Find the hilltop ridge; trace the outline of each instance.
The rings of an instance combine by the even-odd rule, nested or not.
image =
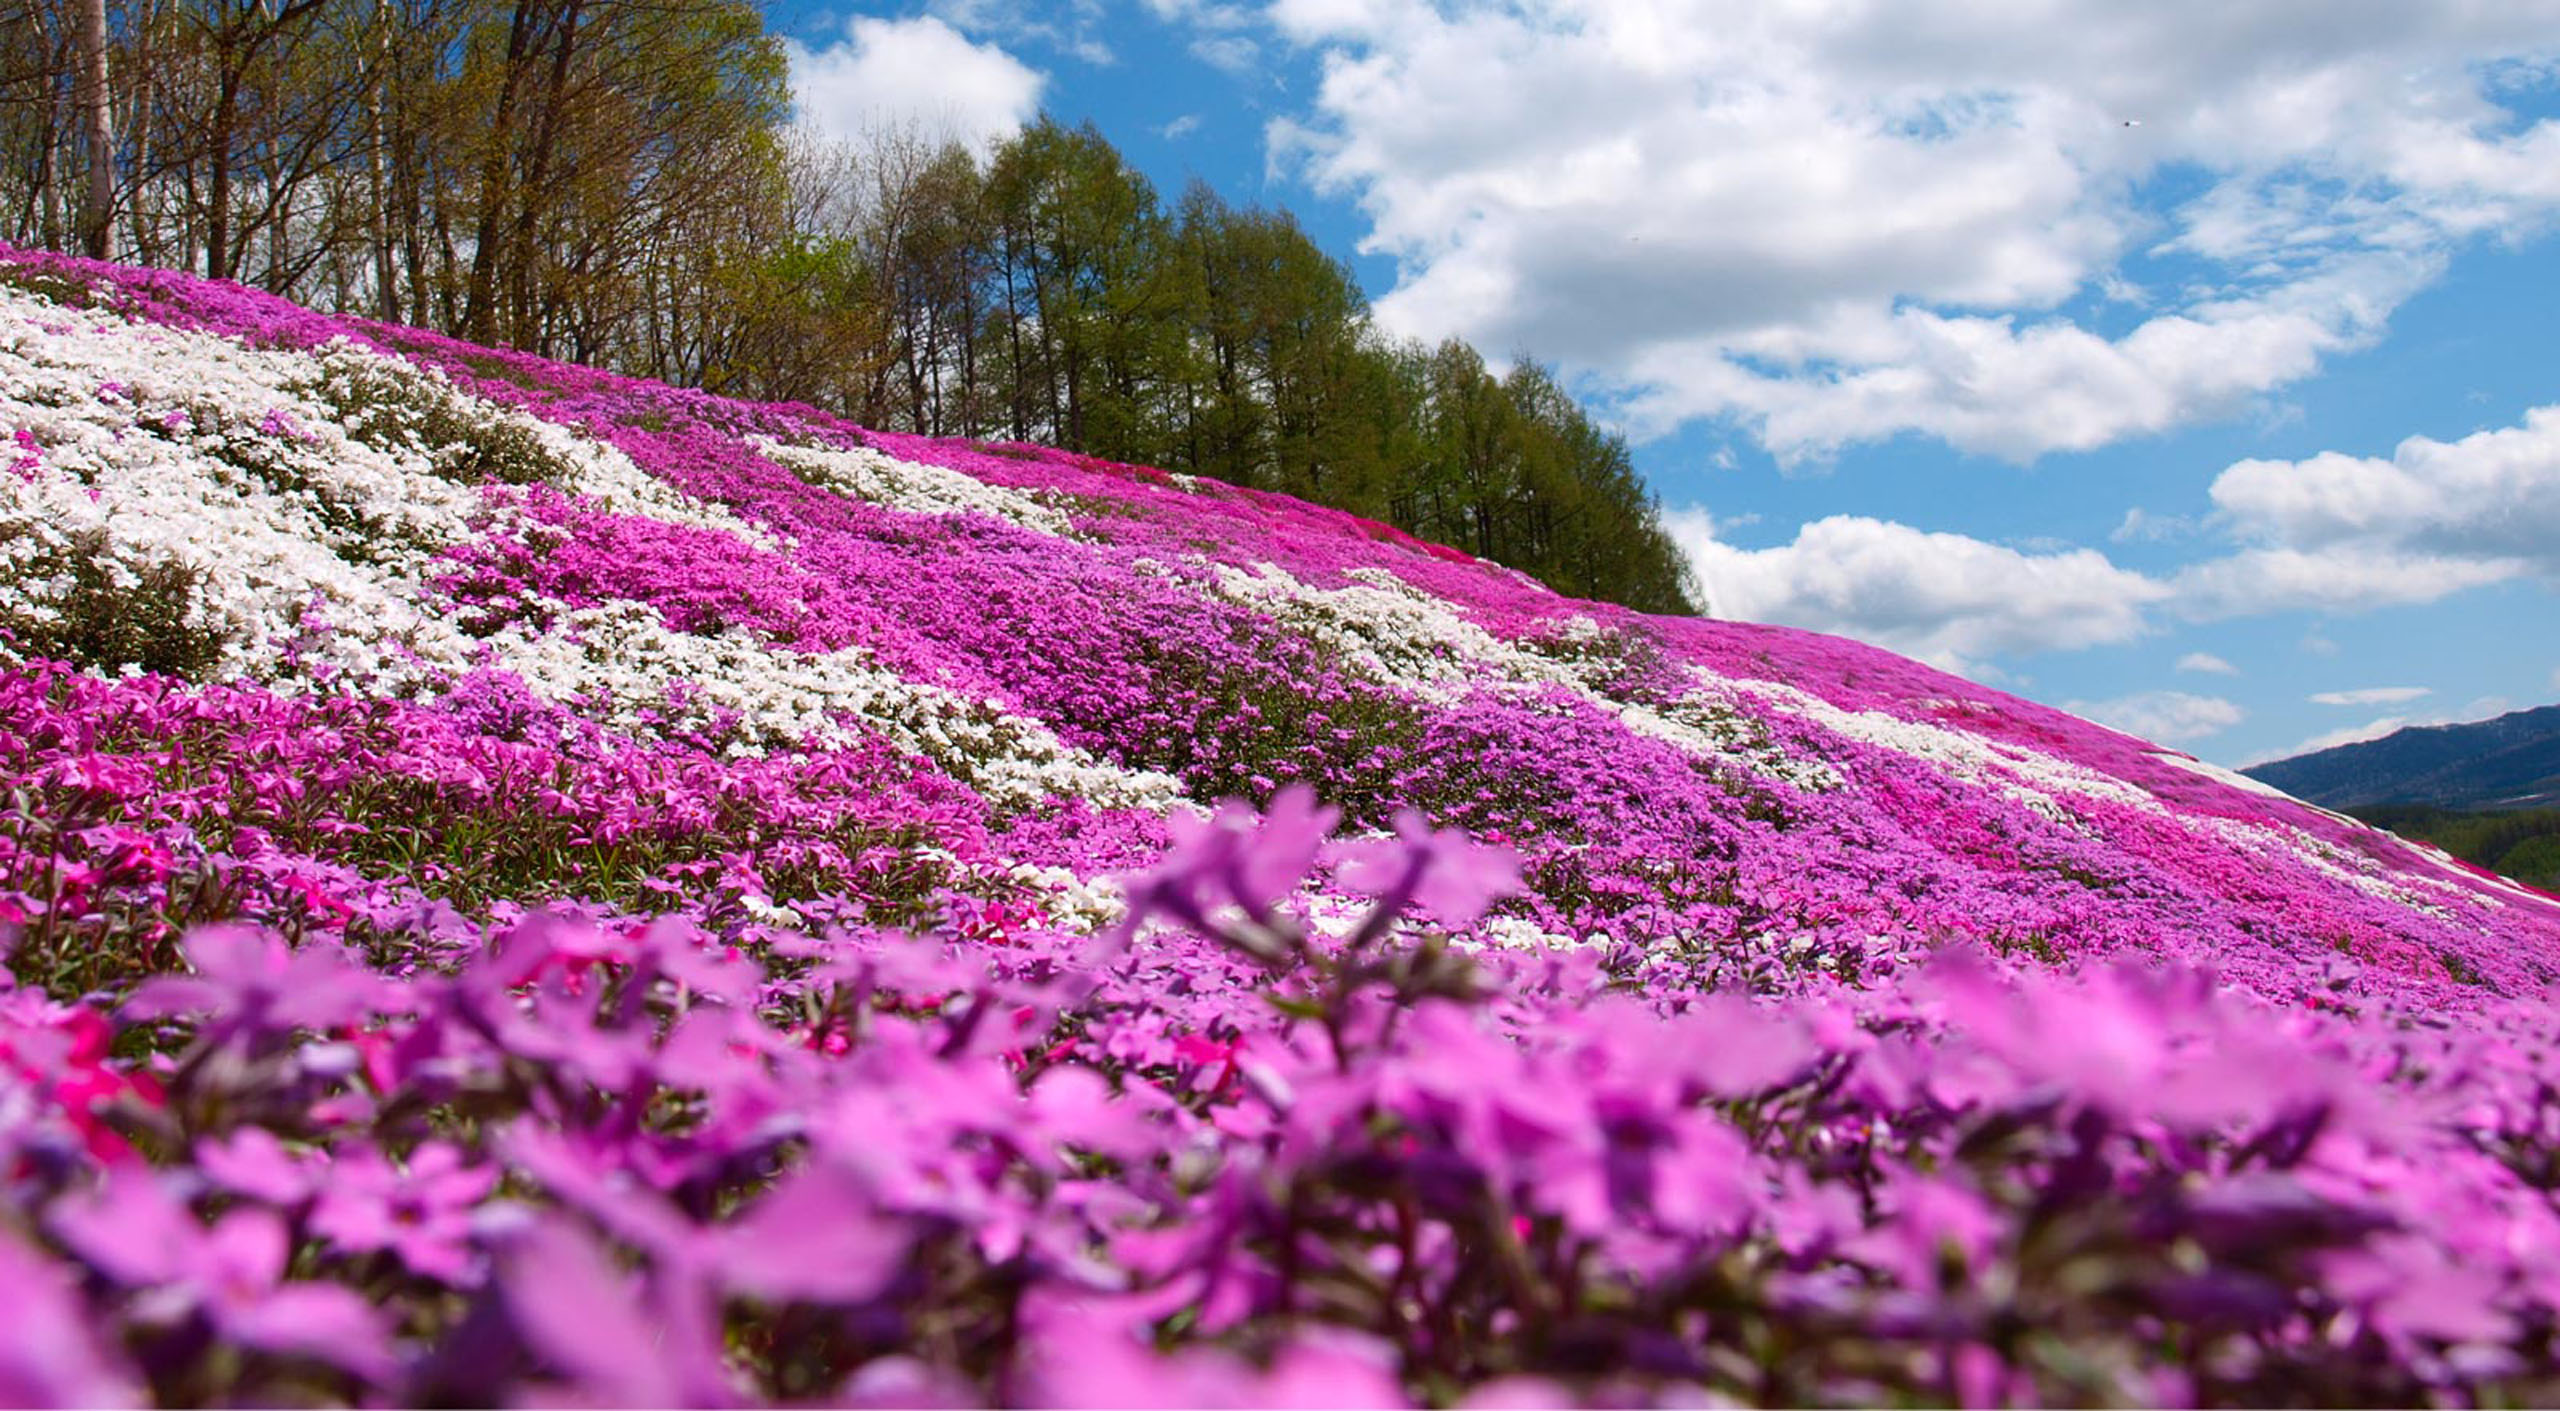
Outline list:
[[[2405,727],[2376,740],[2353,743],[2248,767],[2241,772],[2323,807],[2347,809],[2384,804],[2419,804],[2451,809],[2526,808],[2560,803],[2560,704],[2512,712],[2485,721]]]

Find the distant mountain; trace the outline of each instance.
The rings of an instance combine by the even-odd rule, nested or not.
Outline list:
[[[2560,804],[2560,706],[2545,706],[2474,723],[2406,728],[2378,740],[2341,746],[2247,768],[2241,772],[2311,803],[2341,810],[2386,803],[2425,804],[2447,809],[2516,808]]]

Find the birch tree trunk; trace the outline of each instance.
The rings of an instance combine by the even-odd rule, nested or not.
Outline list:
[[[92,258],[105,260],[111,256],[115,188],[114,183],[112,122],[108,79],[107,36],[104,0],[78,0],[78,46],[77,103],[86,139],[86,178],[79,230],[86,253]]]

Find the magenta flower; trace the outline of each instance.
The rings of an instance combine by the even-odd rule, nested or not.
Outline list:
[[[220,1334],[257,1349],[326,1362],[376,1382],[389,1376],[393,1363],[380,1314],[351,1290],[334,1284],[285,1280],[291,1242],[283,1219],[265,1208],[235,1208],[208,1229],[145,1168],[119,1164],[97,1192],[56,1204],[48,1224],[65,1245],[111,1280],[143,1295],[137,1306],[161,1315],[202,1313]]]
[[[295,949],[273,931],[245,924],[229,923],[199,927],[187,934],[183,949],[194,975],[153,977],[139,986],[122,1011],[128,1019],[150,1019],[192,1014],[203,1016],[201,1033],[217,1043],[238,1034],[261,1038],[300,1028],[320,1029],[359,1021],[387,1001],[382,980],[357,965],[335,942],[314,939]]]
[[[1520,889],[1519,855],[1509,847],[1480,845],[1459,829],[1433,829],[1420,813],[1408,808],[1397,813],[1395,838],[1353,841],[1340,846],[1338,853],[1344,884],[1356,890],[1407,901],[1422,908],[1447,928],[1462,928],[1474,922],[1491,902]]]
[[[476,1283],[479,1273],[471,1244],[473,1211],[496,1186],[499,1174],[493,1166],[465,1166],[462,1152],[448,1143],[428,1142],[411,1153],[402,1169],[372,1148],[361,1148],[335,1162],[311,1215],[311,1229],[348,1253],[388,1250],[413,1272],[454,1285]]]
[[[0,1233],[0,1288],[7,1289],[7,1315],[0,1318],[0,1406],[129,1406],[142,1404],[133,1375],[110,1361],[94,1336],[95,1320],[58,1266],[27,1251],[13,1238]]]
[[[861,1180],[850,1170],[822,1161],[789,1176],[736,1222],[724,1228],[712,1255],[724,1280],[732,1287],[772,1301],[860,1302],[875,1296],[904,1270],[908,1241],[903,1231],[877,1211]]]
[[[1183,920],[1201,918],[1230,901],[1258,921],[1268,921],[1272,904],[1292,892],[1313,866],[1324,841],[1339,820],[1339,809],[1318,805],[1313,788],[1295,783],[1281,791],[1263,813],[1237,800],[1223,801],[1207,820],[1178,814],[1166,822],[1174,843],[1160,864],[1130,886],[1131,916],[1158,909]]]
[[[194,1152],[198,1169],[221,1188],[280,1207],[299,1206],[323,1185],[326,1162],[317,1155],[289,1153],[275,1135],[265,1127],[243,1126],[222,1139],[206,1138],[198,1141]]]
[[[506,1307],[523,1342],[583,1400],[600,1405],[709,1407],[736,1404],[740,1396],[719,1355],[718,1331],[707,1289],[686,1269],[661,1270],[657,1277],[639,1282],[624,1274],[594,1239],[565,1219],[550,1219],[521,1232],[500,1260]]]

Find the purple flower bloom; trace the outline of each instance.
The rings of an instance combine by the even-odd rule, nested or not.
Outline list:
[[[873,1297],[903,1270],[908,1241],[903,1231],[876,1211],[862,1182],[851,1172],[823,1160],[788,1177],[742,1218],[722,1230],[713,1258],[729,1286],[772,1301],[807,1300],[855,1303]]]
[[[289,1154],[273,1133],[264,1127],[243,1126],[222,1139],[204,1138],[195,1147],[196,1165],[209,1179],[225,1189],[281,1207],[298,1206],[321,1187],[325,1163],[317,1156]]]
[[[1519,858],[1512,848],[1479,844],[1459,829],[1433,829],[1417,811],[1406,809],[1396,814],[1394,839],[1363,840],[1341,845],[1338,851],[1344,883],[1356,890],[1383,895],[1399,893],[1449,928],[1462,928],[1474,922],[1491,902],[1519,890]]]
[[[202,1312],[220,1333],[254,1348],[323,1361],[378,1382],[390,1374],[392,1361],[380,1315],[352,1291],[339,1285],[285,1280],[291,1241],[284,1221],[271,1211],[252,1207],[232,1210],[208,1229],[144,1167],[114,1166],[99,1191],[55,1205],[49,1222],[54,1233],[74,1252],[119,1284],[147,1292],[147,1306],[165,1313]]]
[[[93,1335],[94,1320],[59,1268],[22,1247],[14,1238],[0,1233],[0,1289],[7,1289],[8,1314],[0,1319],[0,1406],[126,1406],[142,1404],[133,1375],[110,1362]]]
[[[336,1161],[311,1215],[312,1230],[346,1252],[391,1251],[413,1272],[457,1286],[477,1282],[478,1272],[470,1243],[474,1209],[497,1185],[498,1173],[492,1166],[466,1166],[461,1151],[447,1143],[429,1142],[412,1151],[402,1170],[376,1150],[364,1147]]]
[[[1293,783],[1274,797],[1268,810],[1259,813],[1241,801],[1225,800],[1207,820],[1178,815],[1167,822],[1174,843],[1159,866],[1130,886],[1132,914],[1159,908],[1181,918],[1196,918],[1232,901],[1257,920],[1268,920],[1271,905],[1291,893],[1314,865],[1324,841],[1339,820],[1339,809],[1318,805],[1312,787]]]
[[[194,975],[155,977],[142,983],[124,1009],[127,1018],[146,1019],[191,1014],[204,1016],[202,1033],[218,1042],[237,1034],[261,1038],[297,1028],[322,1028],[355,1022],[387,1003],[382,981],[357,965],[335,942],[312,939],[297,950],[272,930],[245,924],[229,923],[199,927],[187,934],[183,949]]]
[[[727,1406],[741,1399],[721,1359],[708,1291],[685,1269],[664,1270],[637,1288],[592,1238],[565,1219],[550,1219],[521,1232],[501,1259],[501,1282],[510,1316],[529,1348],[555,1372],[567,1378],[577,1398],[594,1404],[630,1406]]]

